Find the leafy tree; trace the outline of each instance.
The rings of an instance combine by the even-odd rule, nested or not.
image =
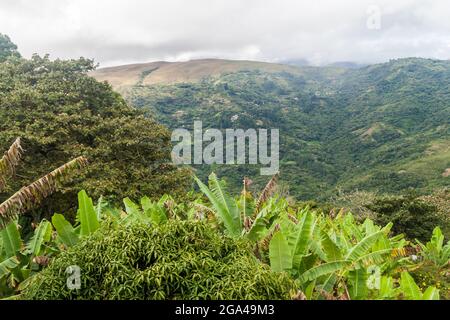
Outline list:
[[[60,60],[51,61],[48,56],[42,57],[35,55],[30,60],[20,59],[12,59],[0,64],[0,146],[5,150],[15,137],[22,136],[22,145],[26,152],[23,158],[23,166],[17,167],[17,177],[0,196],[0,200],[4,200],[7,192],[29,183],[32,177],[44,175],[50,167],[62,164],[69,159],[79,155],[85,155],[90,161],[90,168],[75,178],[72,184],[67,185],[42,204],[41,213],[66,212],[75,205],[76,192],[82,188],[98,199],[99,195],[112,196],[119,199],[126,197],[136,198],[142,195],[159,196],[166,192],[180,194],[184,191],[188,181],[187,171],[178,169],[170,163],[171,142],[168,130],[127,105],[119,94],[115,93],[108,84],[98,82],[86,73],[94,69],[93,61],[82,58],[75,60],[64,61]]]
[[[430,237],[434,228],[443,222],[436,213],[437,211],[435,206],[420,199],[414,194],[409,194],[404,196],[384,196],[376,198],[373,203],[367,207],[375,213],[375,221],[380,224],[386,224],[390,222],[394,222],[393,232],[397,233],[404,233],[410,239],[417,239],[424,241]]]
[[[13,56],[17,57],[20,57],[20,53],[17,50],[17,45],[16,45],[12,42],[8,36],[0,33],[0,62],[6,61],[5,60],[9,57]]]

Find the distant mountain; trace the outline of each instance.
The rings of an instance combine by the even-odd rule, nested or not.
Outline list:
[[[162,61],[139,64],[135,64],[98,69],[91,74],[99,80],[107,80],[114,86],[120,87],[141,84],[139,85],[169,84],[187,82],[197,82],[208,77],[216,77],[224,74],[245,71],[281,72],[285,71],[293,73],[299,72],[294,67],[286,65],[252,61],[238,60],[206,59],[202,59],[183,62],[168,62]]]
[[[342,61],[340,62],[335,62],[328,65],[328,66],[339,67],[356,69],[357,68],[361,68],[367,66],[367,64],[361,64],[353,62],[347,61]]]
[[[347,190],[362,189],[397,193],[412,188],[425,193],[435,188],[450,185],[450,75],[450,62],[415,58],[393,60],[387,63],[355,68],[345,66],[305,67],[257,62],[207,59],[176,63],[158,62],[101,69],[94,72],[93,76],[100,80],[107,80],[135,106],[147,110],[158,120],[171,128],[191,127],[195,119],[203,120],[205,126],[221,128],[233,127],[246,128],[279,128],[281,143],[281,178],[289,188],[291,194],[302,199],[329,197],[339,189]],[[256,166],[206,166],[197,167],[200,177],[213,169],[220,175],[225,176],[232,186],[238,187],[244,175],[253,176],[257,185],[263,183]]]
[[[303,67],[305,66],[309,66],[310,64],[308,60],[304,59],[290,59],[286,60],[280,62],[283,64],[297,66]]]

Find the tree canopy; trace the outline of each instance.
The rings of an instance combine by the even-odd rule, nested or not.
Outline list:
[[[20,53],[17,50],[17,45],[12,42],[8,36],[0,33],[0,62],[4,62],[7,58],[11,56],[20,57]]]
[[[74,177],[72,184],[65,187],[47,201],[45,207],[47,212],[54,212],[58,210],[67,210],[72,204],[68,199],[75,199],[74,193],[84,187],[95,197],[102,195],[110,195],[117,199],[144,195],[157,196],[167,192],[175,194],[183,192],[188,180],[187,172],[176,168],[170,162],[171,143],[169,130],[126,104],[124,100],[106,83],[99,82],[86,74],[95,67],[93,61],[82,58],[75,60],[59,60],[51,61],[48,56],[41,57],[36,54],[29,60],[18,57],[7,60],[0,64],[0,145],[0,149],[6,150],[16,137],[21,137],[23,146],[26,151],[22,164],[17,170],[17,175],[6,190],[0,195],[0,200],[4,200],[10,191],[29,183],[36,177],[45,174],[48,170],[64,163],[74,157],[82,155],[88,158],[89,162],[88,168],[81,175]]]

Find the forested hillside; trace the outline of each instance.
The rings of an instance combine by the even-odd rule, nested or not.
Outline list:
[[[146,111],[169,128],[192,127],[194,120],[202,120],[204,127],[225,128],[280,128],[281,178],[292,195],[300,199],[327,198],[341,189],[346,191],[359,189],[392,193],[401,193],[411,188],[426,193],[449,184],[450,148],[450,61],[409,58],[355,69],[335,67],[300,67],[264,64],[257,62],[235,62],[223,60],[204,60],[182,63],[170,63],[127,66],[97,70],[93,75],[102,80],[112,79],[115,86],[135,106]],[[231,185],[238,186],[243,175],[256,176],[258,169],[247,165],[239,167],[230,166],[214,167],[204,165],[197,169],[202,178],[213,169],[227,178]]]

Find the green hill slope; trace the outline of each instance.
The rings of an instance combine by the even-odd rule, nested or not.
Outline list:
[[[148,110],[156,119],[171,128],[185,127],[192,128],[193,120],[202,120],[204,127],[227,128],[280,128],[281,178],[289,186],[290,194],[302,199],[329,197],[338,189],[350,190],[359,189],[397,193],[412,187],[423,193],[450,184],[450,61],[409,58],[355,69],[335,67],[298,67],[247,61],[203,60],[180,63],[158,63],[101,69],[92,74],[98,79],[110,81],[134,106]],[[204,166],[197,167],[200,177],[214,169],[222,176],[226,176],[232,186],[238,186],[243,175],[254,176],[258,187],[258,166]]]

